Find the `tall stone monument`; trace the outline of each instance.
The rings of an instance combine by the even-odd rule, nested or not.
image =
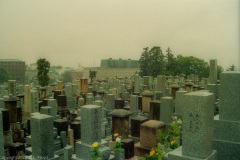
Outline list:
[[[53,120],[52,116],[47,115],[43,114],[38,114],[36,115],[31,117],[31,134],[32,154],[32,159],[34,159],[39,160],[44,158],[47,159],[54,159],[54,139],[53,124]]]
[[[91,157],[90,151],[93,143],[96,142],[97,142],[102,145],[107,143],[102,140],[101,139],[101,118],[102,114],[101,107],[96,105],[85,105],[81,107],[81,141],[77,142],[76,143],[76,158],[78,159],[87,160],[85,159],[90,159]]]
[[[209,78],[210,84],[216,84],[217,80],[217,60],[215,59],[211,59],[210,62],[210,74]]]
[[[220,75],[221,84],[220,87],[220,102],[219,115],[214,116],[214,129],[213,148],[217,150],[218,150],[217,157],[218,160],[227,160],[240,159],[240,72],[232,72],[228,71],[230,72],[225,72]]]
[[[191,92],[186,94],[185,93],[183,100],[184,104],[182,112],[183,116],[183,125],[182,146],[176,149],[168,154],[168,160],[174,160],[178,159],[185,160],[195,160],[197,159],[212,160],[216,159],[216,151],[212,150],[213,128],[213,122],[214,112],[213,114],[214,105],[213,94],[208,92]]]

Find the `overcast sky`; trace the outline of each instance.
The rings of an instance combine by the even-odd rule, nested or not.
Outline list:
[[[239,66],[240,61],[239,32],[239,0],[131,0],[33,0],[35,1],[23,0],[12,1],[4,0],[0,0],[0,59],[13,58],[24,60],[27,64],[34,63],[40,58],[46,58],[53,65],[59,65],[77,68],[79,62],[84,66],[99,66],[101,59],[113,58],[134,59],[139,59],[143,48],[145,47],[160,46],[164,52],[169,46],[175,55],[181,54],[184,56],[194,56],[209,62],[209,59],[217,59],[219,65],[222,65],[224,69],[233,64]]]

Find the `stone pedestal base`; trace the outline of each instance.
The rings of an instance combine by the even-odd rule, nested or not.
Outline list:
[[[134,152],[135,156],[137,156],[142,157],[145,153],[149,153],[151,149],[152,148],[141,146],[140,143],[141,142],[134,144]]]
[[[182,153],[182,146],[176,149],[171,152],[168,153],[168,160],[216,160],[217,155],[217,151],[215,150],[213,150],[211,154],[208,157],[204,158],[200,158],[184,155]]]
[[[83,143],[80,141],[75,143],[76,148],[75,153],[76,151],[76,157],[78,160],[82,160],[91,159],[91,155],[90,151],[92,147],[92,144],[87,144]],[[104,146],[108,147],[108,145],[107,141],[103,140],[102,139],[100,145],[104,145]]]

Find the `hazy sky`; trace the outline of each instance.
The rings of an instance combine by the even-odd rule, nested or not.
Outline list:
[[[161,46],[163,51],[170,47],[175,55],[180,54],[187,56],[195,56],[209,62],[209,59],[218,59],[218,64],[223,66],[225,69],[232,64],[239,66],[240,62],[239,41],[239,0],[93,0],[18,0],[14,1],[4,0],[0,0],[0,59],[13,58],[19,59],[24,61],[28,64],[36,62],[38,58],[46,58],[53,65],[59,65],[77,68],[79,62],[86,66],[99,66],[101,59],[113,58],[134,59],[139,59],[142,51],[143,47]]]

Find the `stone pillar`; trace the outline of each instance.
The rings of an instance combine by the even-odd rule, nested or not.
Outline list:
[[[149,113],[150,111],[150,103],[153,99],[154,93],[148,90],[144,90],[146,91],[142,92],[142,111],[145,113]]]
[[[39,94],[37,90],[32,90],[30,91],[31,103],[30,101],[31,107],[30,106],[31,110],[31,113],[38,112],[39,112],[38,102],[39,98]]]
[[[138,93],[139,91],[139,75],[137,74],[135,74],[134,79],[134,92]]]
[[[240,72],[233,72],[227,71],[229,72],[224,72],[220,75],[221,83],[219,90],[220,101],[220,105],[219,114],[214,117],[214,131],[213,148],[217,150],[217,159],[220,160],[240,159],[240,135],[239,137],[240,124]]]
[[[157,86],[156,91],[162,91],[163,98],[165,95],[166,97],[166,90],[165,85],[166,81],[165,76],[159,75],[157,77]]]
[[[156,100],[150,102],[150,107],[149,120],[160,120],[160,101]]]
[[[214,127],[213,122],[214,113],[213,112],[214,107],[213,102],[213,94],[208,92],[192,92],[184,95],[183,98],[184,102],[183,113],[183,125],[182,146],[176,149],[168,154],[168,159],[171,160],[180,159],[184,159],[195,160],[196,158],[201,159],[211,160],[216,158],[216,150],[212,151],[213,128]]]
[[[175,107],[175,113],[174,113],[178,118],[182,119],[182,109],[184,104],[183,97],[184,94],[189,93],[186,91],[178,91],[176,92]]]
[[[130,98],[130,110],[133,114],[133,117],[137,116],[138,112],[138,96],[136,95],[131,95]]]
[[[209,78],[210,84],[216,84],[217,82],[217,60],[215,59],[211,59],[210,62],[210,73]]]
[[[160,121],[164,122],[166,125],[170,125],[170,124],[172,121],[171,116],[173,116],[174,103],[174,99],[171,97],[162,97],[161,100],[160,116]]]
[[[101,141],[101,117],[102,113],[101,111],[101,107],[96,105],[86,105],[81,107],[81,141],[77,142],[76,145],[76,157],[79,159],[90,159],[91,157],[90,150],[92,146],[91,145],[95,142],[99,142],[97,143],[102,144]]]
[[[31,136],[32,152],[32,156],[37,159],[40,159],[44,157],[48,159],[50,159],[54,157],[54,138],[53,125],[53,121],[52,116],[47,115],[43,114],[37,114],[39,115],[32,116],[31,119]]]
[[[16,80],[8,80],[8,93],[9,95],[12,94],[12,96],[16,96]]]
[[[30,87],[29,85],[25,85],[24,88],[24,106],[23,117],[23,121],[27,120],[25,119],[29,117],[30,117],[31,107],[30,109],[31,105],[31,98],[30,91]]]

